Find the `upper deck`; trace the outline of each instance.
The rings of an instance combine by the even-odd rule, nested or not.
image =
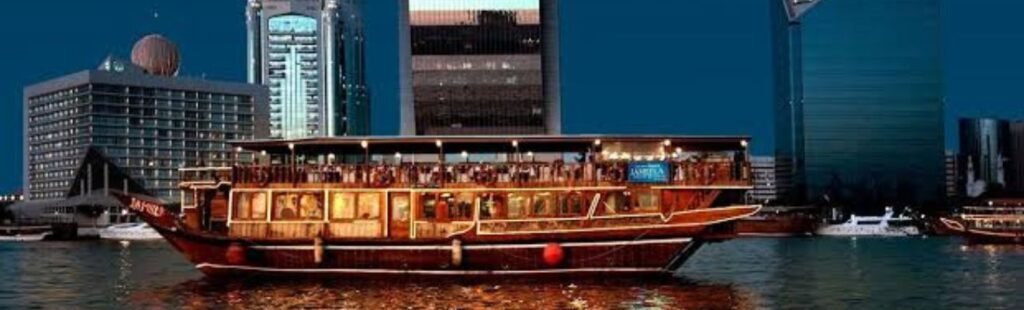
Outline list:
[[[255,154],[253,162],[220,169],[182,169],[182,186],[229,181],[235,188],[523,188],[546,187],[642,186],[668,188],[749,188],[751,184],[748,159],[749,138],[718,136],[584,136],[494,136],[346,137],[291,140],[262,140],[233,142],[237,151]]]

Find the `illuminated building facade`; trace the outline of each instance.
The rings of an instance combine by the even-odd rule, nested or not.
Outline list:
[[[557,13],[557,0],[509,0],[487,1],[449,0],[402,0],[400,8],[403,12],[400,29],[402,125],[401,132],[408,135],[552,134],[560,133]]]
[[[369,134],[369,100],[365,80],[362,14],[357,0],[250,0],[247,7],[249,83],[268,85],[270,92],[270,135],[275,138],[296,138]]]

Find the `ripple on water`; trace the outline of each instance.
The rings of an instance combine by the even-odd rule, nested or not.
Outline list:
[[[0,308],[46,307],[51,308],[233,308],[253,309],[310,308],[515,309],[648,309],[863,308],[1020,308],[1024,303],[1024,247],[963,246],[962,240],[946,238],[910,239],[905,238],[875,239],[808,238],[804,239],[756,239],[714,243],[702,249],[679,273],[680,279],[654,280],[625,280],[617,279],[548,281],[512,280],[473,282],[414,280],[370,281],[318,280],[314,281],[212,280],[204,278],[163,242],[135,242],[125,245],[114,242],[0,244]]]

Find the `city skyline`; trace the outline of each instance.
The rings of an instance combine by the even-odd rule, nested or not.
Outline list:
[[[68,29],[40,27],[23,33],[9,32],[16,36],[39,36],[37,44],[16,47],[5,52],[8,59],[24,59],[31,55],[45,56],[55,52],[48,62],[27,61],[33,65],[14,64],[5,76],[0,94],[10,103],[18,100],[21,87],[90,65],[107,54],[126,54],[123,46],[145,33],[160,32],[180,43],[187,59],[182,71],[184,75],[200,77],[207,76],[238,81],[244,80],[244,16],[240,13],[245,3],[215,4],[202,3],[211,14],[184,14],[202,4],[198,1],[135,3],[124,1],[109,1],[127,6],[125,11],[133,14],[117,13],[122,20],[95,23],[73,30],[82,34],[83,39],[68,38],[57,34]],[[955,139],[950,136],[950,120],[960,116],[993,115],[1019,116],[1022,112],[1010,104],[1021,101],[1020,94],[1011,91],[993,92],[992,80],[1020,81],[1021,62],[1010,57],[1022,48],[1014,44],[1007,48],[989,48],[994,44],[1015,37],[1015,32],[1005,10],[982,10],[952,1],[943,1],[944,14],[956,17],[944,22],[946,61],[944,65],[947,80],[956,79],[957,83],[947,82],[946,149],[955,149]],[[739,89],[756,90],[749,103],[735,103],[736,97],[723,97],[727,107],[745,107],[750,110],[733,115],[714,108],[695,110],[681,119],[680,124],[664,125],[661,117],[654,117],[655,124],[641,124],[637,121],[626,120],[620,123],[609,123],[604,115],[584,114],[566,118],[566,132],[592,132],[599,124],[609,131],[672,131],[682,133],[748,133],[754,136],[755,153],[770,154],[772,142],[771,126],[743,124],[710,128],[700,119],[738,119],[741,123],[763,118],[752,114],[764,114],[770,110],[766,78],[752,79],[735,79]],[[742,53],[721,52],[721,57],[739,59],[731,62],[749,66],[758,63],[766,69],[768,59],[744,63],[736,56],[763,57],[767,54],[767,33],[756,31],[757,27],[765,28],[768,16],[759,21],[740,21],[734,20],[763,14],[768,3],[725,4],[697,1],[689,6],[711,8],[703,13],[709,17],[683,23],[680,27],[715,19],[743,25],[719,30],[700,29],[704,36],[669,27],[659,28],[645,36],[636,35],[641,29],[667,25],[652,21],[619,24],[620,28],[604,35],[609,38],[636,41],[642,46],[656,46],[655,41],[675,38],[675,52],[692,45],[679,38],[705,38],[694,42],[705,43],[731,38],[746,43],[745,47],[761,46],[758,50]],[[379,53],[368,52],[369,84],[383,85],[381,102],[373,102],[375,121],[374,134],[397,134],[397,95],[389,94],[389,89],[396,89],[397,74],[376,70],[392,68],[391,59],[397,56],[390,43],[374,43],[373,35],[392,34],[397,31],[387,29],[397,17],[381,16],[396,7],[387,3],[373,3],[368,18],[368,49]],[[595,33],[602,29],[586,29],[602,17],[612,16],[611,1],[597,1],[590,10],[581,7],[581,3],[567,3],[562,9],[563,18],[581,23],[562,31],[562,36],[578,37],[564,40],[570,45],[563,48],[562,55],[589,49],[599,39]],[[594,64],[593,60],[615,52],[604,51],[566,61],[564,69],[565,113],[584,111],[595,95],[587,94],[595,84],[595,78],[583,78],[588,74],[587,65]],[[20,120],[10,120],[0,139],[4,143],[19,145]],[[73,20],[80,10],[88,11],[88,7],[70,4],[54,13],[57,17]],[[647,102],[666,93],[653,88],[639,88],[636,101]],[[645,107],[658,107],[681,113],[697,104],[679,104],[678,108],[663,104],[648,103]],[[678,77],[677,81],[703,87],[695,72]],[[0,189],[12,189],[19,187],[17,177],[0,178]],[[976,66],[950,60],[970,57],[982,63]],[[1010,1],[994,1],[995,6],[1021,7]],[[77,44],[76,53],[61,53],[67,44]],[[655,51],[644,50],[654,59],[668,55]],[[655,71],[648,79],[665,79],[665,73]],[[619,11],[624,16],[639,12],[639,7]],[[707,93],[693,92],[693,98],[714,98]],[[725,81],[724,76],[704,76],[704,80]],[[612,105],[596,102],[593,110],[606,109]],[[736,67],[726,67],[722,74],[740,72]],[[687,55],[713,55],[699,49]],[[974,43],[970,45],[949,43],[950,39]],[[982,36],[977,33],[994,28],[993,34]],[[981,13],[994,14],[996,18],[979,18]],[[988,59],[973,58],[985,50]],[[762,69],[747,74],[757,76],[768,70]],[[34,4],[19,4],[31,12]],[[7,21],[13,25],[22,19],[15,17]],[[628,73],[645,72],[636,68],[624,71]],[[718,50],[722,46],[710,46],[703,49]],[[1000,70],[994,70],[997,61],[1002,61]],[[691,132],[692,128],[707,128],[700,132]],[[124,24],[141,25],[137,27],[123,27]],[[723,9],[733,9],[739,12],[727,12]],[[669,85],[654,83],[657,87]],[[634,87],[628,80],[621,80]]]

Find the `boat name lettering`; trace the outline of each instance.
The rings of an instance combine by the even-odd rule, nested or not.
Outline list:
[[[629,164],[628,177],[629,181],[633,183],[665,183],[669,181],[669,167],[667,163],[662,161],[649,161],[647,162],[635,162]]]
[[[155,203],[145,201],[134,198],[133,197],[128,207],[138,212],[142,212],[146,213],[155,217],[160,217],[164,215],[164,209],[159,205]]]

